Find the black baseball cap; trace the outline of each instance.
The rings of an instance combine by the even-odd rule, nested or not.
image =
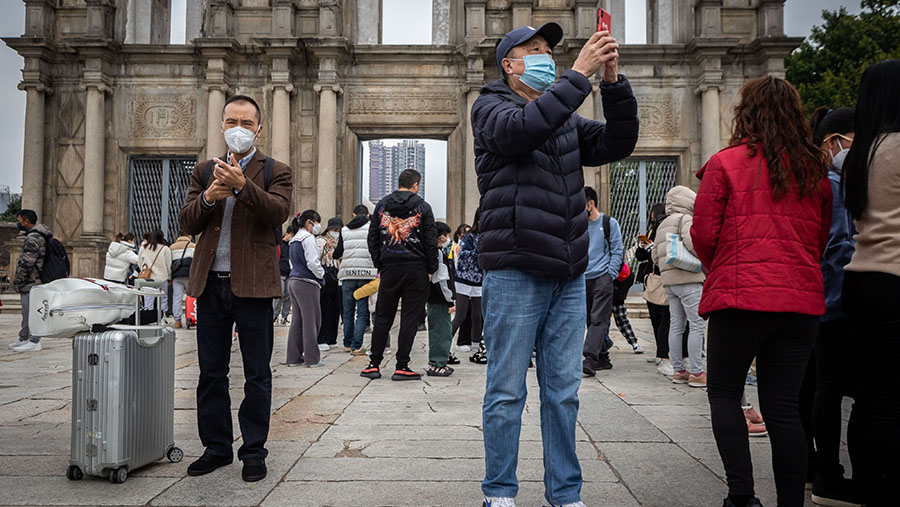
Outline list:
[[[537,35],[541,35],[547,42],[552,50],[561,40],[563,36],[563,31],[560,25],[554,22],[548,22],[537,28],[529,26],[525,26],[517,28],[507,33],[498,45],[496,49],[496,56],[498,67],[502,68],[502,61],[512,48],[525,42]]]

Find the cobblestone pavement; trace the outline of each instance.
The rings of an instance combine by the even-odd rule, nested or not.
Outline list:
[[[187,464],[203,451],[197,436],[194,388],[198,377],[195,331],[179,329],[176,352],[175,439],[187,456],[181,463],[160,462],[130,474],[125,485],[93,478],[71,483],[65,477],[70,443],[71,339],[46,339],[41,353],[16,354],[5,347],[17,334],[19,316],[0,314],[0,505],[127,505],[480,506],[483,459],[481,412],[485,368],[464,360],[450,378],[425,377],[421,382],[370,381],[358,376],[367,358],[351,356],[340,349],[325,353],[326,368],[288,368],[278,364],[284,359],[287,327],[276,327],[273,406],[267,478],[259,483],[242,483],[238,463],[202,477],[186,477]],[[583,499],[588,506],[719,506],[726,493],[722,468],[712,436],[705,390],[673,384],[655,372],[655,365],[646,361],[654,351],[648,320],[636,319],[632,322],[647,354],[635,355],[617,332],[612,357],[615,368],[582,382],[577,447],[584,473]],[[529,397],[524,416],[519,466],[520,492],[516,502],[523,507],[540,506],[543,492],[537,384],[533,370],[528,375]],[[751,440],[758,494],[765,505],[776,505],[768,437]],[[232,365],[232,397],[235,410],[242,397],[240,355],[235,353]],[[426,333],[417,334],[412,364],[421,371],[427,364]],[[746,388],[751,400],[756,398],[755,388]]]

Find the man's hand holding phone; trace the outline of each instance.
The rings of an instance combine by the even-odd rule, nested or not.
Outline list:
[[[589,78],[602,68],[604,69],[602,80],[606,83],[614,83],[618,81],[618,45],[615,38],[611,37],[608,31],[600,31],[592,35],[581,51],[572,68]]]

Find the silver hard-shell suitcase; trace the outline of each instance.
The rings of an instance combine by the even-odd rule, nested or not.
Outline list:
[[[173,328],[160,326],[116,326],[116,329],[95,333],[80,333],[75,336],[73,346],[73,386],[71,454],[67,476],[70,480],[79,480],[85,475],[107,477],[114,483],[124,483],[129,472],[165,457],[174,462],[181,461],[184,453],[174,445],[174,358],[175,336]]]

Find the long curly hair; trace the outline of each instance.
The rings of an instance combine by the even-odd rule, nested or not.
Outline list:
[[[752,158],[761,150],[769,168],[769,178],[772,186],[774,200],[779,200],[795,186],[801,197],[805,197],[813,193],[819,183],[827,174],[828,162],[823,151],[813,144],[811,131],[803,113],[799,94],[789,82],[776,77],[766,76],[747,82],[741,90],[741,99],[735,108],[731,145],[746,144]]]

